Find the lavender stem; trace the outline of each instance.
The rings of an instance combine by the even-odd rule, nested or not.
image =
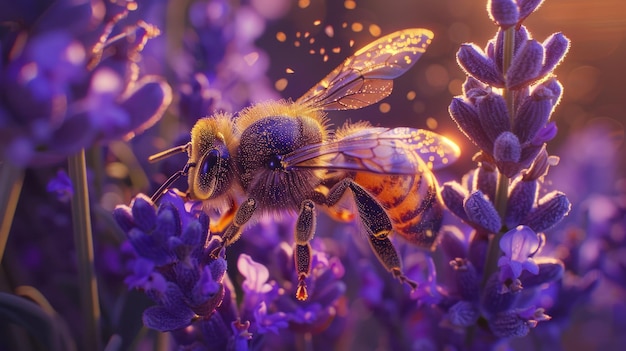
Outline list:
[[[0,170],[0,213],[2,216],[0,227],[0,263],[2,260],[3,256],[17,205],[23,182],[23,170],[5,161]]]
[[[94,271],[94,259],[88,188],[87,183],[85,153],[84,148],[76,154],[68,158],[68,171],[74,185],[75,191],[72,200],[72,217],[75,247],[77,254],[78,273],[81,308],[85,325],[83,344],[84,350],[100,350],[101,346],[99,333],[100,311],[96,277]]]

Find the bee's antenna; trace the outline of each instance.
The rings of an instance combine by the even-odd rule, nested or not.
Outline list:
[[[158,200],[162,197],[166,190],[168,190],[169,186],[182,176],[188,176],[188,171],[190,167],[193,167],[197,164],[193,163],[187,163],[183,169],[176,172],[169,177],[159,188],[152,196],[151,199],[154,204],[156,204]],[[166,152],[172,150],[172,149],[165,151]]]
[[[152,163],[171,156],[175,154],[186,152],[188,151],[191,145],[191,143],[187,143],[187,144],[174,147],[169,149],[150,156],[147,160]]]

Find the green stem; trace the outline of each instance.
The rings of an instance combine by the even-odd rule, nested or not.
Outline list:
[[[482,283],[482,287],[484,288],[490,276],[497,271],[497,263],[501,255],[501,251],[499,247],[500,240],[504,233],[505,225],[502,230],[491,237],[489,242]],[[500,218],[504,220],[507,210],[509,179],[501,173],[498,173],[497,187],[494,202],[495,206]],[[513,58],[515,41],[515,27],[510,27],[504,31],[503,48],[503,71],[506,81],[506,74],[511,64]],[[511,125],[513,125],[513,119],[515,110],[513,93],[505,87],[503,90],[503,96],[505,99],[510,119]]]
[[[13,220],[19,197],[23,183],[24,174],[23,169],[17,167],[8,162],[5,161],[0,170],[0,214],[2,217],[0,227],[0,263],[2,262],[3,256],[5,250]]]
[[[94,271],[94,258],[88,189],[86,173],[85,149],[68,158],[68,170],[74,186],[74,194],[72,200],[72,216],[75,247],[77,254],[79,287],[81,310],[83,314],[84,329],[83,340],[83,350],[101,350],[99,330],[100,318],[100,312],[96,278]]]

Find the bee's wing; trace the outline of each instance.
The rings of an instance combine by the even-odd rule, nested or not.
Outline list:
[[[388,96],[391,92],[393,84],[392,80],[410,69],[424,52],[434,36],[432,32],[426,29],[406,29],[385,36],[367,45],[348,58],[315,86],[295,102],[325,110],[341,110],[356,109],[373,104]]]
[[[448,139],[436,133],[425,130],[409,128],[367,128],[336,140],[306,146],[284,156],[282,160],[285,169],[314,168],[330,170],[344,170],[363,171],[382,174],[405,174],[410,175],[422,173],[430,169],[438,169],[455,161],[460,153],[459,147]]]

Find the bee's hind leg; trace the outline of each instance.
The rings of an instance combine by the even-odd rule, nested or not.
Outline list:
[[[293,251],[295,265],[298,276],[298,285],[296,295],[297,300],[305,301],[308,297],[308,293],[305,280],[310,275],[311,263],[311,247],[309,242],[313,237],[315,232],[316,222],[315,206],[313,200],[304,200],[301,204],[294,233],[295,240],[294,253]]]
[[[331,206],[338,202],[348,188],[352,191],[357,207],[360,219],[367,232],[370,245],[381,263],[395,278],[408,285],[414,290],[418,284],[406,277],[402,271],[401,261],[396,250],[388,236],[393,230],[391,221],[385,210],[377,200],[364,189],[351,179],[347,178],[333,186],[327,197],[327,204]]]

